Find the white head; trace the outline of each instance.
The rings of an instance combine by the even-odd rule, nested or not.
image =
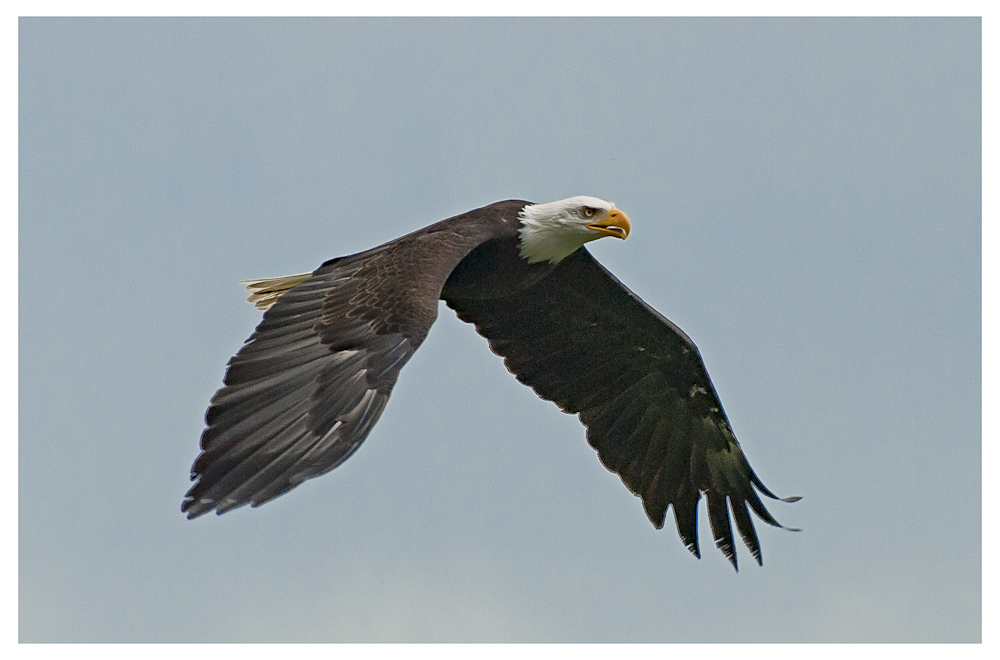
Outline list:
[[[554,202],[526,206],[520,213],[520,255],[530,263],[546,261],[555,264],[571,254],[588,242],[606,236],[613,236],[624,240],[630,232],[630,224],[627,215],[615,208],[614,204],[594,197],[584,196],[576,196]]]

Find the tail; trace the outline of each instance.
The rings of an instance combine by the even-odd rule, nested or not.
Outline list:
[[[267,310],[276,302],[279,297],[295,286],[310,278],[313,272],[280,277],[240,281],[251,294],[247,299],[248,302],[254,303],[256,308],[260,310]]]

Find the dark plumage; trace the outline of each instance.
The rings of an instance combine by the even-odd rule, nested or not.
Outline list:
[[[682,331],[628,290],[581,246],[603,235],[628,236],[628,219],[610,204],[594,198],[572,198],[543,206],[515,200],[497,203],[438,223],[368,251],[327,261],[311,274],[256,282],[252,299],[268,309],[253,335],[230,362],[222,387],[212,399],[201,441],[202,452],[191,469],[195,482],[181,507],[191,519],[214,509],[219,513],[250,503],[255,507],[340,464],[359,447],[381,414],[401,369],[427,335],[441,299],[485,338],[517,379],[568,413],[578,414],[602,463],[642,499],[648,518],[660,529],[671,504],[681,540],[698,557],[697,503],[704,492],[716,544],[737,567],[728,508],[744,541],[760,564],[760,548],[748,510],[779,528],[753,489],[774,498],[749,466],[737,442],[695,345]],[[548,242],[555,233],[573,249],[562,259]]]

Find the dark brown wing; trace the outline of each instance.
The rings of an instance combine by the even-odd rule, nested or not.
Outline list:
[[[632,492],[642,498],[647,515],[659,529],[671,504],[681,540],[698,557],[697,505],[702,493],[707,495],[709,517],[716,544],[737,567],[727,500],[739,531],[756,560],[761,563],[760,547],[747,507],[771,525],[780,526],[762,504],[753,487],[769,497],[775,497],[759,480],[741,451],[695,345],[681,330],[646,304],[592,258],[584,248],[564,260],[543,280],[510,296],[491,299],[453,298],[446,295],[446,301],[462,320],[473,323],[519,381],[533,388],[540,397],[555,402],[564,412],[578,414],[587,429],[587,437],[605,467],[617,473]]]
[[[441,222],[373,250],[324,263],[312,276],[280,296],[238,354],[230,360],[223,387],[214,396],[206,415],[207,427],[201,438],[202,452],[192,467],[191,477],[197,480],[186,496],[181,508],[191,519],[214,509],[219,513],[250,503],[255,507],[292,489],[303,481],[334,469],[358,448],[381,415],[401,369],[425,337],[436,316],[441,288],[456,264],[472,249],[489,238],[515,232],[522,202],[502,202]]]

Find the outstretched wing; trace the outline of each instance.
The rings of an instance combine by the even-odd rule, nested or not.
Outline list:
[[[672,504],[678,532],[690,551],[700,557],[697,534],[697,505],[702,493],[707,496],[709,517],[716,544],[737,567],[727,499],[738,530],[757,561],[761,562],[760,547],[747,507],[770,524],[781,527],[766,509],[754,489],[774,498],[749,465],[733,433],[695,344],[678,328],[626,288],[582,248],[562,261],[548,276],[535,285],[505,297],[484,300],[445,298],[461,319],[474,324],[519,381],[533,388],[540,397],[555,402],[564,412],[578,414],[587,429],[587,437],[605,466],[619,475],[626,486],[642,500],[650,521],[661,529],[668,508]]]
[[[191,519],[214,509],[221,513],[248,503],[257,506],[284,493],[304,481],[334,469],[358,448],[381,415],[401,369],[425,337],[437,314],[440,289],[457,262],[493,231],[490,224],[450,219],[373,250],[328,262],[311,274],[262,281],[272,289],[275,301],[245,345],[229,363],[222,389],[215,394],[206,415],[207,427],[201,438],[202,452],[192,467],[191,479],[197,479],[181,506]]]

